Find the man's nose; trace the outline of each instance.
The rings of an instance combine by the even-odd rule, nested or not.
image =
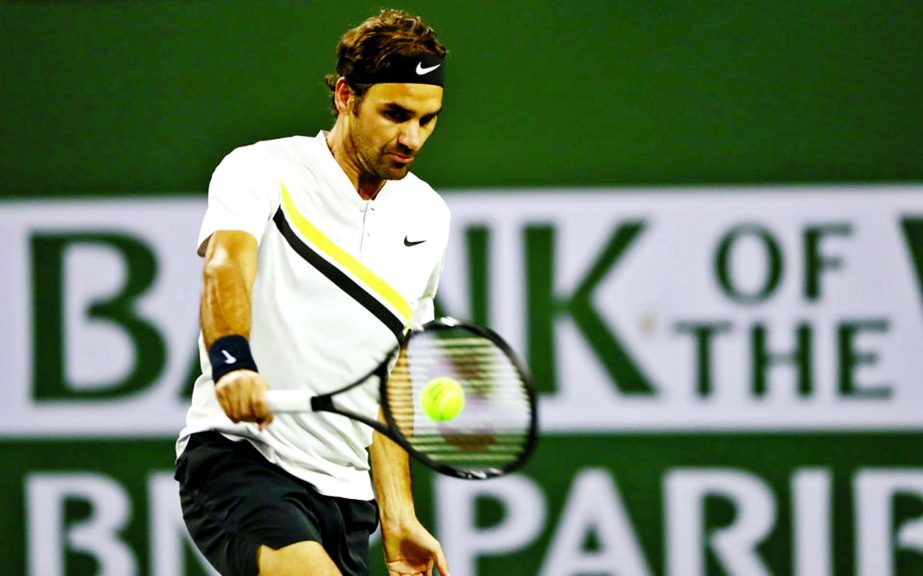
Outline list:
[[[414,151],[418,151],[421,141],[421,128],[418,122],[414,121],[403,123],[398,139],[398,143]]]

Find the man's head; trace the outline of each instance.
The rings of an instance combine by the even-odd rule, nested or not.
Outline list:
[[[438,78],[441,86],[442,69],[429,70],[445,58],[447,50],[437,38],[435,32],[419,17],[400,10],[386,9],[345,33],[342,37],[336,51],[337,63],[335,71],[325,77],[325,81],[332,94],[331,103],[334,116],[339,114],[335,99],[335,88],[339,78],[344,78],[359,101],[378,78],[382,78],[390,72],[403,73],[408,65],[416,71],[419,58],[423,62],[420,69],[424,72],[420,79]]]
[[[345,33],[338,46],[336,71],[325,78],[332,93],[332,104],[337,120],[336,131],[341,131],[353,162],[361,175],[385,179],[399,179],[407,174],[416,155],[435,127],[437,117],[442,108],[443,60],[447,51],[432,31],[420,18],[398,10],[385,10]]]

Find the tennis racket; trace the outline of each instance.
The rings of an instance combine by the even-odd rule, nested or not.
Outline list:
[[[491,330],[451,318],[441,318],[425,324],[422,329],[410,331],[399,346],[374,370],[354,383],[330,393],[315,395],[303,390],[268,390],[267,395],[269,409],[275,413],[316,411],[332,412],[362,422],[395,441],[417,460],[441,473],[465,479],[486,479],[504,474],[522,465],[533,450],[537,436],[536,401],[533,387],[521,363],[507,344]],[[436,378],[453,380],[460,385],[464,406],[458,414],[448,419],[434,419],[423,410],[424,387]],[[384,423],[338,407],[334,403],[335,397],[365,383],[372,377],[378,378]]]

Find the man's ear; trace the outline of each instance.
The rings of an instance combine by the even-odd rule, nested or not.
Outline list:
[[[349,86],[344,77],[340,77],[337,81],[334,94],[334,100],[338,114],[346,112],[350,110],[354,96],[352,89]]]

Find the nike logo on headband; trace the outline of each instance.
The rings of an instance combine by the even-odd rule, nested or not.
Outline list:
[[[441,64],[437,64],[433,66],[429,67],[423,67],[422,62],[419,62],[416,67],[416,73],[419,75],[425,75],[435,70],[441,66]]]

